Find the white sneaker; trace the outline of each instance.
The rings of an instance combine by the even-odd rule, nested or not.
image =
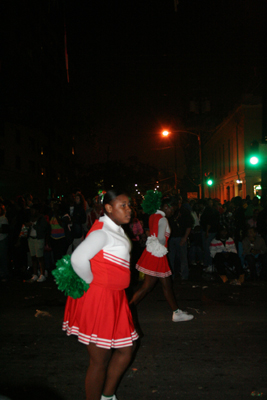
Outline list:
[[[178,309],[177,310],[173,312],[172,319],[173,322],[179,322],[192,320],[194,317],[193,315],[189,314],[188,313]]]
[[[33,283],[38,280],[38,276],[34,274],[33,273],[32,278],[27,282]]]
[[[46,280],[45,276],[44,275],[40,275],[40,276],[37,280],[38,283],[43,282]]]

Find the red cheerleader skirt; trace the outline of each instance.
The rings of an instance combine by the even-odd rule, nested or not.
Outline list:
[[[144,250],[141,256],[136,265],[136,269],[141,272],[148,275],[154,276],[160,278],[164,278],[170,276],[172,273],[169,266],[167,256],[165,255],[162,257],[158,257],[154,256],[149,252],[145,249]]]

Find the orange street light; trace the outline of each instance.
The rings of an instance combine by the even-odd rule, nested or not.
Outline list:
[[[166,130],[162,132],[162,135],[166,137],[167,136],[169,135],[169,131]]]

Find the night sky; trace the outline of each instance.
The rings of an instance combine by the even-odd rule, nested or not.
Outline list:
[[[158,134],[163,126],[168,126],[178,129],[192,126],[192,117],[190,121],[189,105],[192,98],[201,99],[204,95],[210,100],[211,110],[209,117],[213,123],[219,121],[241,99],[243,94],[253,90],[262,71],[264,36],[264,22],[266,14],[266,1],[233,0],[235,1],[182,0],[178,2],[176,12],[173,0],[137,1],[131,2],[89,2],[88,6],[67,5],[67,24],[70,77],[90,116],[91,128],[97,135],[102,134],[106,145],[110,144],[110,158],[124,158],[131,154],[135,154],[148,160],[155,158],[155,152],[147,151],[147,145],[153,149],[164,145]],[[160,158],[162,152],[157,152],[156,157]]]
[[[35,37],[37,31],[33,29],[34,14],[40,4],[51,4],[51,10],[59,9],[52,24],[55,34],[51,41],[57,42],[61,77],[65,75],[64,54],[63,17],[65,13],[70,81],[68,85],[76,121],[83,122],[83,128],[73,126],[80,158],[91,162],[104,161],[108,159],[126,159],[130,156],[138,156],[140,160],[159,166],[163,162],[168,163],[171,156],[165,156],[173,149],[157,150],[168,146],[159,135],[163,127],[175,129],[189,129],[203,127],[211,130],[242,98],[243,94],[256,91],[262,78],[265,53],[266,0],[178,0],[175,8],[173,0],[74,1],[67,0],[42,3],[29,1],[19,2],[17,10],[10,1],[6,24],[9,38],[19,21],[21,31],[16,33],[23,36],[23,30],[27,31],[28,37]],[[204,98],[209,99],[211,111],[203,116],[190,113],[190,100],[195,99],[199,101]],[[12,97],[18,97],[18,92],[30,92],[24,71],[13,88]],[[9,70],[9,79],[20,73],[17,65]],[[8,55],[12,58],[18,57],[12,53],[12,40]],[[183,145],[187,139],[183,137],[178,144]],[[49,26],[42,35],[49,36]],[[100,152],[93,150],[100,148]]]

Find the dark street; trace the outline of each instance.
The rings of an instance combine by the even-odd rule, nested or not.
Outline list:
[[[266,357],[266,300],[266,282],[248,282],[241,286],[224,285],[215,281],[189,281],[183,285],[177,281],[174,285],[180,308],[194,314],[195,318],[190,322],[175,323],[171,322],[171,312],[164,298],[161,287],[157,285],[153,292],[143,300],[138,307],[139,319],[144,335],[140,341],[135,357],[125,374],[117,392],[118,400],[167,399],[185,400],[190,399],[251,399],[251,397],[267,398]],[[1,354],[1,386],[0,393],[14,400],[21,399],[84,400],[84,381],[88,360],[84,345],[78,342],[76,336],[68,337],[61,330],[65,300],[65,296],[58,291],[52,277],[42,284],[30,284],[19,281],[11,281],[1,286],[2,307]],[[43,315],[36,310],[48,313]]]

